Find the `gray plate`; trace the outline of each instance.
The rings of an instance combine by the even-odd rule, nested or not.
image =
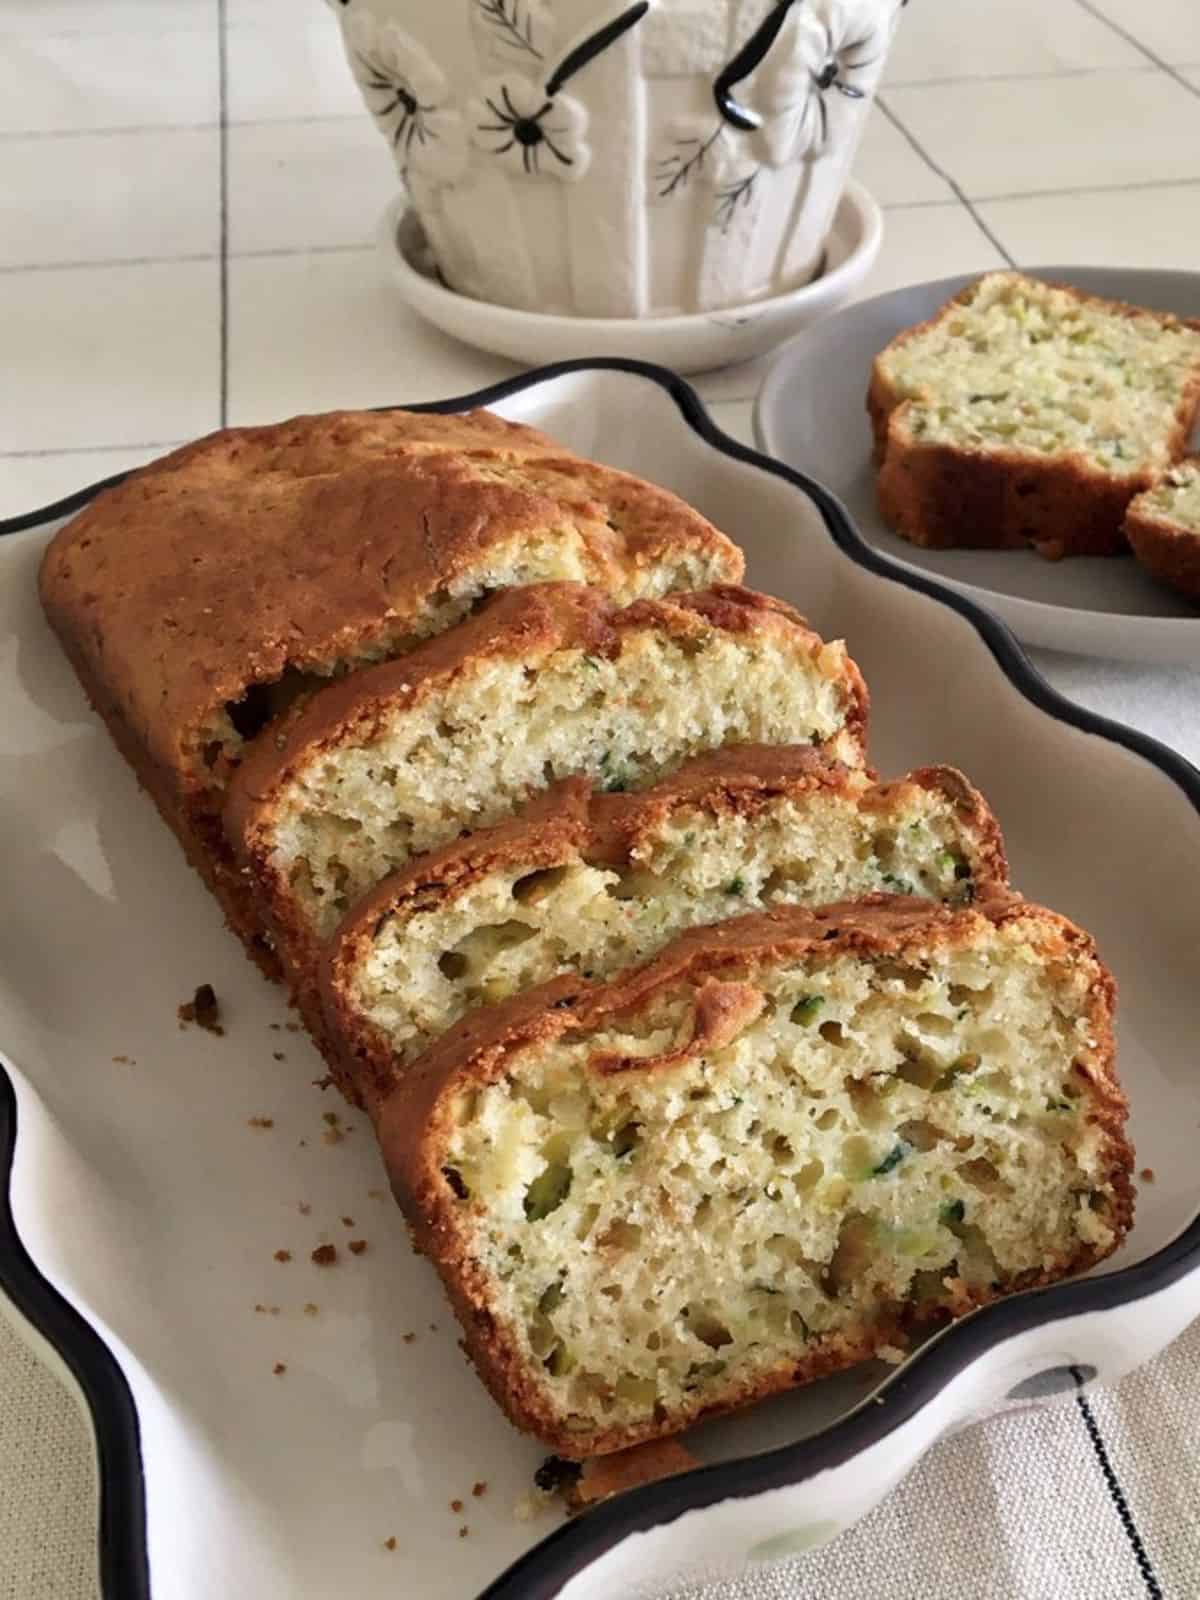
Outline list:
[[[1200,614],[1181,597],[1152,581],[1133,559],[1084,558],[1050,563],[1029,552],[926,551],[890,533],[876,511],[865,398],[872,359],[900,330],[929,317],[976,274],[918,284],[852,306],[804,332],[781,349],[758,394],[753,424],[762,449],[824,483],[844,504],[867,542],[891,559],[975,598],[1003,618],[1026,643],[1074,653],[1165,663],[1191,663],[1200,656]],[[1056,266],[1034,269],[1034,275],[1071,283],[1086,291],[1192,317],[1200,317],[1200,273]]]

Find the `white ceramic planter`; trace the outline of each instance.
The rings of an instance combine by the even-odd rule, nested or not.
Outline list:
[[[899,14],[900,0],[514,0],[336,0],[351,67],[451,287],[469,296],[523,310],[587,317],[668,316],[746,304],[804,285],[820,271],[826,239]]]

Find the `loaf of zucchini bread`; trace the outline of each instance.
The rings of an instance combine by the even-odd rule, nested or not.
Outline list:
[[[1152,575],[1180,591],[1194,601],[1200,602],[1200,457],[1191,457],[1169,470],[1155,486],[1132,501],[1126,515],[1125,532],[1136,558]]]
[[[371,1108],[393,1185],[421,1248],[443,1277],[480,1373],[513,1421],[569,1457],[614,1451],[903,1345],[912,1331],[1000,1296],[1089,1266],[1114,1250],[1132,1221],[1131,1153],[1113,1061],[1113,984],[1088,937],[1056,914],[1014,899],[954,909],[896,896],[814,911],[790,906],[686,933],[649,965],[597,990],[566,977],[463,1020],[408,1072],[372,1090]]]
[[[331,1033],[357,1059],[356,1069],[381,1078],[417,1056],[468,1010],[502,1000],[563,971],[599,981],[643,960],[689,927],[787,903],[819,905],[882,890],[959,903],[992,896],[1008,882],[1000,829],[982,797],[952,768],[928,768],[883,785],[865,771],[829,762],[811,747],[734,746],[690,761],[660,783],[640,793],[592,793],[585,780],[569,779],[527,812],[420,857],[359,900],[329,942],[322,959],[322,996]]]
[[[747,590],[728,587],[617,607],[595,588],[558,583],[497,594],[459,627],[395,662],[364,670],[322,690],[255,745],[231,783],[226,820],[230,839],[268,913],[277,948],[306,1018],[319,1035],[318,963],[322,942],[361,895],[413,857],[502,818],[548,785],[576,774],[609,791],[644,788],[699,752],[730,744],[810,742],[849,765],[862,764],[867,700],[862,678],[840,642],[825,643],[787,606]]]
[[[295,697],[363,665],[398,655],[459,622],[487,593],[507,586],[562,579],[593,584],[619,601],[740,579],[744,562],[735,546],[679,498],[618,471],[579,459],[537,431],[479,411],[449,416],[397,412],[333,412],[266,427],[225,430],[174,452],[101,494],[58,533],[45,554],[40,581],[43,606],[95,707],[238,931],[268,967],[271,960],[252,895],[233,863],[219,822],[228,782],[256,734]]]
[[[879,509],[891,528],[914,543],[931,547],[1035,548],[1047,556],[1116,554],[1128,549],[1122,525],[1126,507],[1182,454],[1200,402],[1200,323],[1133,307],[1011,272],[988,273],[953,298],[931,320],[897,335],[874,362],[867,402],[874,433]]]

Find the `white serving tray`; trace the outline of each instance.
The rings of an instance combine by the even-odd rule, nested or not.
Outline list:
[[[1020,1395],[1116,1375],[1156,1352],[1200,1310],[1200,1231],[1194,1170],[1200,1091],[1194,1063],[1200,971],[1200,774],[1161,747],[1067,705],[1037,677],[1005,630],[965,600],[890,565],[864,545],[830,497],[719,434],[682,381],[634,364],[569,363],[476,397],[586,453],[653,478],[685,496],[745,545],[751,582],[795,602],[827,637],[846,636],[872,687],[872,760],[887,774],[936,760],[959,764],[989,795],[1006,830],[1017,884],[1092,928],[1121,982],[1121,1059],[1140,1164],[1157,1169],[1125,1249],[1093,1277],[990,1307],[937,1337],[895,1373],[868,1367],[699,1430],[694,1446],[708,1467],[616,1499],[572,1523],[516,1521],[513,1511],[543,1453],[511,1430],[465,1364],[432,1271],[411,1252],[366,1126],[313,1084],[322,1066],[302,1035],[288,1032],[282,996],[253,971],[85,702],[38,609],[34,578],[44,542],[67,506],[0,526],[0,590],[7,669],[0,684],[0,779],[5,899],[0,965],[1,1173],[11,1157],[10,1216],[0,1198],[0,1282],[73,1373],[96,1424],[103,1494],[101,1569],[106,1600],[322,1600],[326,1597],[525,1600],[652,1594],[685,1571],[715,1575],[827,1539],[871,1507],[941,1433]],[[223,1039],[177,1025],[176,1006],[204,981],[215,986],[228,1028]],[[368,1252],[322,1270],[308,1259],[318,1242],[367,1238]],[[323,1141],[330,1109],[354,1131],[335,1145]]]

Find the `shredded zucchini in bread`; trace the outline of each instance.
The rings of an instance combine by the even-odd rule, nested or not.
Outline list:
[[[810,751],[735,748],[700,759],[642,795],[564,797],[553,811],[484,831],[415,862],[358,903],[330,945],[325,961],[325,999],[332,1026],[376,1067],[412,1059],[472,1007],[497,1003],[562,971],[602,980],[646,958],[686,928],[785,903],[819,905],[888,890],[960,904],[993,892],[1007,877],[1000,833],[982,798],[952,769],[930,769],[882,786],[860,770],[831,767]]]
[[[898,1345],[920,1324],[1089,1265],[1115,1248],[1130,1221],[1130,1151],[1122,1132],[1126,1106],[1112,1074],[1111,982],[1085,935],[1052,913],[1020,902],[954,911],[896,898],[808,912],[792,907],[687,934],[643,971],[579,998],[562,978],[545,987],[541,1013],[527,999],[451,1034],[375,1111],[395,1187],[460,1311],[473,1359],[514,1419],[569,1455],[621,1448]]]
[[[881,511],[896,530],[920,545],[1008,547],[1031,543],[1050,555],[1115,553],[1125,548],[1120,522],[1129,499],[1171,465],[1183,450],[1200,398],[1200,323],[1112,302],[1011,272],[987,274],[956,297],[928,322],[899,335],[876,359],[868,402],[875,429]]]
[[[1126,517],[1125,531],[1135,555],[1141,564],[1156,577],[1200,605],[1200,457],[1191,457],[1167,471],[1155,486],[1132,501]]]
[[[621,611],[595,589],[565,584],[536,586],[500,594],[469,621],[397,663],[365,671],[316,695],[274,741],[260,743],[234,780],[226,825],[270,915],[283,964],[297,987],[315,992],[319,946],[358,897],[414,856],[500,819],[554,782],[580,773],[608,791],[642,789],[699,752],[735,743],[790,744],[803,740],[850,764],[862,764],[866,690],[842,643],[824,643],[788,606],[733,587],[636,604]]]

